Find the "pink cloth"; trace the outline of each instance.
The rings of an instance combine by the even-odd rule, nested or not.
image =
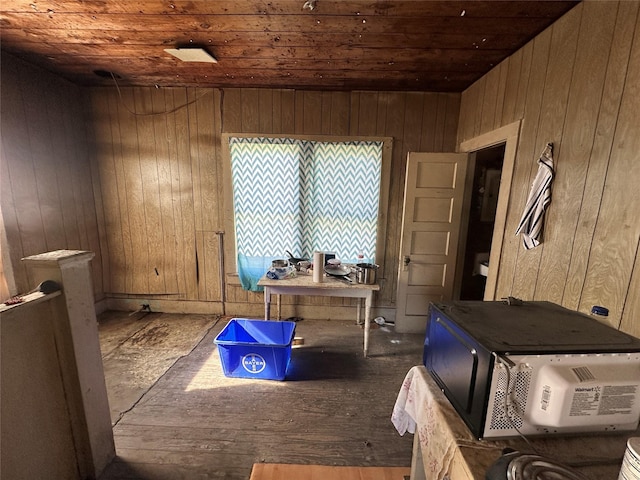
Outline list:
[[[391,420],[399,434],[403,436],[405,432],[413,433],[417,431],[423,458],[424,469],[428,479],[441,480],[447,478],[457,445],[466,443],[472,444],[475,440],[449,402],[440,390],[423,365],[410,368],[403,382],[394,407]]]

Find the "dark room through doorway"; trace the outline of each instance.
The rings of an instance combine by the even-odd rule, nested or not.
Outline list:
[[[471,195],[469,217],[465,246],[463,270],[460,294],[460,300],[483,300],[488,270],[491,266],[489,262],[498,198],[505,151],[505,144],[501,144],[477,151],[475,158],[475,166],[473,174],[473,186]]]

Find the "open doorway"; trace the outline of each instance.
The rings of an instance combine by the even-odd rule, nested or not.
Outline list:
[[[519,139],[520,120],[470,139],[462,141],[458,150],[463,153],[475,153],[498,146],[504,146],[503,160],[500,177],[498,197],[490,249],[490,260],[483,300],[488,301],[496,300],[498,294],[501,260],[513,173]],[[459,268],[456,275],[456,298],[459,298],[460,289],[462,280],[462,269]],[[460,243],[459,258],[463,258],[466,243]],[[471,186],[470,177],[466,189],[470,192]]]
[[[460,294],[460,300],[484,300],[488,270],[498,202],[498,196],[505,155],[505,143],[476,151],[475,159],[475,168],[473,174],[473,184],[469,209],[469,219],[465,246]]]

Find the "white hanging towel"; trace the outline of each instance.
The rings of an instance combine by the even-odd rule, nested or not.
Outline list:
[[[553,143],[548,143],[545,148],[538,161],[539,166],[537,174],[532,184],[531,190],[529,194],[524,212],[515,234],[522,234],[523,244],[526,249],[532,249],[540,244],[545,211],[551,200],[551,186],[554,175],[552,154],[553,147]]]

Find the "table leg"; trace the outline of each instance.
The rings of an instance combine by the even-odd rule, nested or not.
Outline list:
[[[269,320],[270,316],[270,298],[271,296],[269,287],[264,287],[264,293],[265,313],[265,320]]]
[[[357,300],[357,313],[356,311],[357,317],[357,325],[362,325],[361,315],[362,305],[362,300],[363,299],[359,298]]]
[[[367,296],[365,300],[365,311],[364,334],[364,357],[367,357],[368,351],[369,338],[370,328],[370,323],[371,319],[370,319],[372,300],[372,293],[370,292]]]
[[[277,320],[280,321],[281,319],[281,296],[279,293],[277,296]]]

